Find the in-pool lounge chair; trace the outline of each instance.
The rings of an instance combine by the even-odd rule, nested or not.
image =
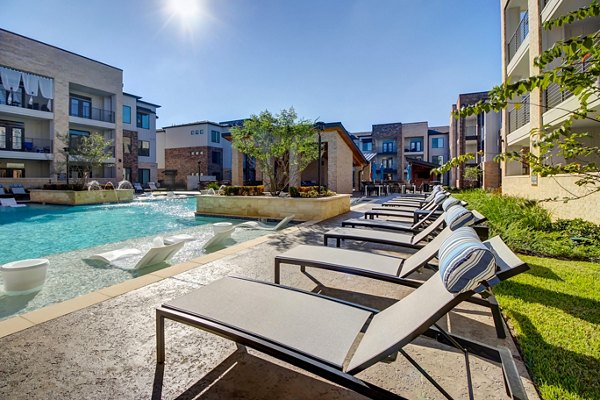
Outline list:
[[[295,215],[290,215],[280,220],[277,224],[272,226],[264,224],[259,221],[250,221],[238,224],[237,227],[243,227],[255,229],[260,230],[275,231],[280,230],[286,227],[295,217]]]
[[[133,267],[134,270],[138,270],[150,266],[165,262],[172,258],[184,245],[184,241],[177,242],[172,244],[163,244],[162,238],[158,237],[153,240],[153,245]],[[141,254],[141,251],[137,249],[128,248],[100,253],[90,256],[89,259],[103,261],[108,264],[111,264],[120,259]]]
[[[166,303],[156,309],[157,363],[165,363],[165,319],[189,325],[234,341],[241,350],[246,346],[308,371],[372,399],[404,399],[395,393],[360,379],[356,374],[398,352],[403,356],[433,385],[447,398],[453,397],[405,351],[404,347],[420,336],[430,337],[444,344],[458,348],[465,356],[469,396],[473,397],[469,365],[470,354],[501,364],[507,394],[514,399],[527,399],[511,351],[503,347],[495,348],[447,333],[436,322],[460,303],[468,299],[485,285],[493,285],[498,281],[486,250],[480,250],[487,253],[479,258],[472,268],[459,268],[464,277],[474,274],[479,278],[467,281],[459,291],[437,272],[421,286],[400,301],[382,311],[297,289],[241,278],[227,277],[195,290],[184,296]],[[496,254],[496,262],[504,269],[518,269],[522,263],[510,253],[505,260],[502,254]],[[493,275],[480,275],[479,270],[483,267]],[[453,257],[452,252],[446,252],[447,257]],[[449,262],[458,260],[455,255]],[[456,372],[447,370],[448,375]]]
[[[328,246],[330,238],[336,240],[336,247],[340,247],[342,240],[355,240],[374,243],[412,248],[420,248],[426,245],[426,239],[439,234],[444,225],[444,221],[452,223],[451,217],[446,213],[441,215],[432,223],[426,228],[416,234],[412,233],[394,232],[372,229],[367,229],[340,227],[334,228],[324,233],[324,245]],[[486,217],[475,210],[470,211],[473,216],[472,225],[478,225],[487,220]]]
[[[15,199],[16,198],[0,198],[0,206],[5,207],[10,207],[14,208],[19,207],[26,207],[26,205],[24,204],[18,204]]]

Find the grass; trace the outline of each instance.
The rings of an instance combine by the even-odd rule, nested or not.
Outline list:
[[[519,275],[499,285],[495,291],[504,313],[508,316],[511,327],[520,347],[526,364],[543,399],[600,399],[600,264],[578,261],[566,261],[528,256],[521,256],[532,268],[528,273]]]
[[[489,193],[481,190],[467,190],[452,195],[469,203],[468,207],[477,210],[487,217],[491,235],[500,235],[513,250],[525,254],[554,258],[600,262],[600,227],[592,223],[578,219],[574,220],[560,220],[553,223],[549,212],[534,202],[526,199]]]

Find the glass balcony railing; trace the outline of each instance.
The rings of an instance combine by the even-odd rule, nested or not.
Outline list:
[[[518,27],[511,37],[507,44],[507,50],[508,64],[510,62],[523,42],[524,42],[528,35],[529,29],[528,12],[525,12],[523,15]]]
[[[53,141],[49,139],[29,138],[18,138],[20,139],[12,138],[9,141],[7,137],[0,135],[0,151],[17,151],[22,152],[45,153],[52,153],[53,149]]]
[[[113,111],[107,110],[92,107],[90,108],[86,108],[74,110],[72,108],[70,111],[70,116],[106,122],[113,123],[115,122],[115,114]]]

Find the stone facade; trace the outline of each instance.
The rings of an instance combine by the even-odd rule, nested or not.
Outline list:
[[[131,168],[131,176],[130,178],[131,182],[138,182],[138,136],[137,132],[133,131],[123,130],[123,138],[129,138],[131,144],[129,153],[123,151],[123,168]]]
[[[211,162],[212,152],[218,152],[222,160],[222,149],[208,146],[200,146],[198,147],[172,148],[165,149],[165,170],[176,170],[177,174],[174,183],[178,187],[187,187],[187,176],[196,175],[200,173],[203,175],[214,175],[217,173],[223,174],[222,164],[216,164]]]
[[[85,190],[81,191],[57,190],[31,190],[30,197],[31,202],[46,204],[75,205],[85,205],[124,202],[129,202],[133,200],[134,189],[119,189],[115,190]]]
[[[500,163],[492,161],[487,161],[483,163],[483,173],[482,177],[483,181],[483,187],[487,189],[496,188],[500,188],[502,180],[501,174]]]

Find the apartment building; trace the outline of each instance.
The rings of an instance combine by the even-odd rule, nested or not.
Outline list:
[[[149,182],[157,182],[158,178],[157,150],[156,115],[156,110],[161,107],[159,105],[143,101],[141,97],[127,93],[123,93],[122,119],[123,131],[123,157],[124,179],[133,182],[138,182],[145,186]]]
[[[157,142],[158,152],[164,152],[164,166],[160,157],[159,174],[159,182],[163,182],[168,187],[179,187],[194,188],[202,177],[211,177],[217,181],[231,181],[231,143],[222,137],[229,129],[229,125],[208,121],[195,122],[165,127],[157,132]]]
[[[452,114],[450,118],[449,147],[451,159],[469,153],[475,154],[475,159],[452,169],[450,173],[450,185],[458,188],[473,187],[482,187],[488,189],[498,188],[501,184],[500,164],[493,159],[501,152],[500,128],[501,124],[501,113],[492,111],[471,116],[455,118]],[[459,110],[463,107],[475,104],[480,101],[484,101],[489,97],[487,92],[459,94],[456,104],[452,104],[452,112]],[[465,168],[477,168],[481,174],[476,180],[470,181],[465,180]]]
[[[449,144],[449,126],[436,126],[434,127],[429,127],[428,132],[428,146],[429,160],[432,164],[440,166],[446,163],[450,159]],[[446,185],[450,183],[449,179],[450,173],[448,172],[434,178],[439,182]]]
[[[123,73],[121,69],[15,33],[0,29],[0,183],[6,185],[19,182],[27,187],[39,187],[50,182],[60,182],[66,179],[68,173],[70,177],[78,177],[79,171],[77,159],[72,159],[66,164],[66,156],[82,136],[98,133],[111,142],[112,157],[93,170],[90,177],[101,182],[111,181],[116,183],[125,176],[124,166],[123,143],[124,116]],[[159,106],[146,103],[149,109],[155,110]],[[154,135],[149,127],[145,137]],[[152,158],[146,158],[143,162],[152,163]]]
[[[600,26],[600,18],[589,19],[549,30],[544,30],[542,26],[543,22],[565,15],[578,8],[591,4],[591,0],[501,0],[501,8],[503,81],[514,82],[540,72],[533,62],[536,57],[549,48],[557,41],[597,32]],[[513,103],[520,103],[521,107],[509,106],[503,113],[502,135],[504,142],[504,151],[529,152],[531,148],[531,131],[545,126],[558,127],[578,105],[578,99],[570,93],[562,92],[554,85],[543,91],[537,89],[522,98],[513,99]],[[503,193],[535,199],[543,199],[561,196],[581,195],[586,192],[574,184],[576,177],[569,175],[546,178],[530,175],[529,166],[518,162],[508,162],[503,165],[502,174],[502,187]],[[556,217],[567,218],[580,217],[600,222],[600,193],[567,203],[546,202],[541,204],[550,209]],[[600,123],[590,119],[578,120],[574,127],[574,131],[591,133],[590,145],[600,145]],[[600,100],[595,96],[588,100],[588,107],[597,113],[600,109]],[[585,68],[585,63],[581,63],[580,68]]]
[[[440,179],[431,177],[430,170],[448,160],[448,126],[429,127],[427,122],[403,123],[398,123],[374,124],[371,132],[359,132],[353,133],[355,142],[371,165],[371,176],[362,178],[368,180],[379,180],[420,184]]]

